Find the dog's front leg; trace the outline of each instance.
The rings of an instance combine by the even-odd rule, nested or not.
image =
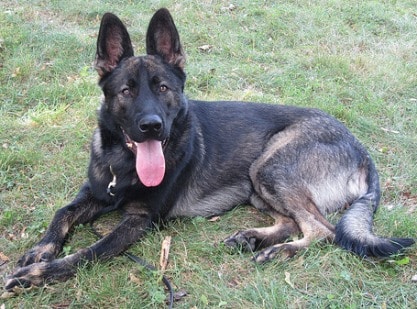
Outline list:
[[[82,249],[73,254],[60,259],[56,259],[48,262],[41,262],[28,265],[17,269],[8,279],[5,285],[5,290],[13,290],[13,287],[18,286],[28,287],[32,285],[38,286],[48,282],[63,281],[75,275],[77,268],[80,264],[98,259],[102,260],[112,257],[121,253],[142,236],[151,225],[151,221],[150,216],[145,213],[137,214],[127,213],[117,227],[109,234],[88,248]]]
[[[81,223],[87,222],[105,206],[94,198],[92,197],[89,185],[85,184],[81,189],[75,199],[68,205],[62,208],[57,211],[44,236],[37,244],[20,258],[18,262],[18,266],[23,267],[35,263],[52,261],[59,253],[61,251],[67,235],[72,226]]]

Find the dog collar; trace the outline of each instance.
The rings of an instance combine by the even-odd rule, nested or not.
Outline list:
[[[113,171],[111,164],[110,166],[110,171],[113,176],[113,177],[112,181],[108,184],[107,189],[107,194],[108,194],[113,197],[114,196],[116,195],[112,192],[112,190],[116,185],[117,184],[116,181],[116,175]]]

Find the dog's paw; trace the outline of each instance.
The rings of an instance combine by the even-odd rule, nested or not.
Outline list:
[[[80,256],[77,254],[73,254],[61,259],[55,259],[50,262],[43,262],[31,264],[23,267],[17,268],[12,275],[8,277],[5,284],[5,289],[10,292],[15,287],[20,287],[27,288],[31,286],[40,286],[46,283],[61,281],[71,278],[76,273],[80,260]]]
[[[11,291],[15,288],[28,288],[32,286],[37,286],[41,285],[44,281],[44,274],[47,264],[48,263],[38,263],[32,264],[28,266],[18,268],[12,275],[6,278],[5,287],[6,291]]]
[[[247,251],[252,252],[256,250],[257,244],[257,238],[252,236],[248,233],[245,231],[240,231],[229,237],[224,240],[224,244],[230,247],[236,248]]]
[[[18,266],[22,267],[30,265],[36,263],[44,262],[48,262],[52,261],[55,257],[55,246],[52,244],[48,244],[44,245],[37,245],[24,254],[17,262]]]
[[[280,244],[271,246],[263,250],[258,253],[253,257],[253,261],[257,262],[258,263],[265,263],[275,258],[279,255],[283,260],[291,258],[297,253],[298,249],[297,247],[287,243],[288,244]]]
[[[5,285],[5,287],[4,287],[7,292],[12,292],[12,293],[17,289],[27,289],[31,287],[32,287],[32,283],[30,281],[26,281],[26,280],[22,278],[18,278],[10,277],[11,278],[7,278]]]

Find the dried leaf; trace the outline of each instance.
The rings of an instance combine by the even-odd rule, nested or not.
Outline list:
[[[211,218],[207,220],[210,222],[215,222],[220,220],[220,216],[216,216],[214,217]]]
[[[133,273],[129,273],[129,280],[136,284],[140,285],[141,284],[141,280],[134,275]]]
[[[14,78],[15,77],[19,76],[21,72],[21,68],[20,67],[16,67],[11,76]]]
[[[175,301],[179,301],[180,300],[186,296],[187,296],[187,292],[184,290],[182,289],[174,293],[174,299]]]
[[[285,272],[285,282],[290,285],[294,290],[295,288],[295,287],[293,283],[291,282],[290,277],[291,276],[289,272]]]
[[[70,302],[65,302],[63,303],[53,304],[52,307],[54,309],[63,309],[68,308],[72,305],[71,304]]]
[[[224,11],[234,11],[237,7],[233,4],[228,4],[230,5],[226,7],[222,7],[221,10]]]
[[[9,257],[8,257],[2,252],[0,252],[0,265],[1,265],[9,261],[10,261]]]
[[[162,243],[162,245],[160,257],[160,267],[161,271],[164,271],[166,268],[168,263],[170,247],[171,245],[171,236],[166,236]]]
[[[211,51],[211,50],[213,47],[213,45],[206,44],[201,46],[200,46],[197,48],[201,51],[207,52]]]
[[[395,130],[389,129],[382,127],[381,126],[381,130],[388,133],[399,134],[400,134],[400,132]]]
[[[13,297],[17,295],[13,292],[6,292],[8,291],[4,292],[0,295],[0,299],[8,299]],[[0,309],[3,309],[3,305],[2,307]]]

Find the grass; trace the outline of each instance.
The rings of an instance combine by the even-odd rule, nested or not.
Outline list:
[[[416,237],[417,169],[417,71],[415,34],[417,30],[415,4],[412,0],[384,1],[340,1],[336,0],[300,1],[240,1],[231,6],[229,1],[153,1],[149,4],[133,1],[0,1],[0,200],[0,251],[11,260],[0,268],[3,277],[10,273],[20,255],[37,241],[45,230],[55,210],[70,202],[85,179],[91,133],[94,129],[100,97],[96,74],[92,68],[100,16],[108,10],[117,13],[128,25],[137,54],[144,53],[144,35],[151,15],[158,7],[167,6],[174,15],[187,55],[187,93],[189,97],[210,100],[242,100],[316,107],[323,109],[343,121],[368,148],[380,172],[383,194],[382,205],[375,219],[375,229],[380,235]],[[416,286],[410,279],[416,272],[417,258],[416,247],[385,261],[363,260],[331,244],[316,243],[289,261],[275,261],[265,265],[253,265],[250,254],[232,251],[221,245],[221,240],[238,229],[269,224],[267,219],[249,207],[240,207],[213,222],[200,218],[176,220],[153,232],[131,248],[131,252],[157,265],[161,243],[165,236],[172,236],[170,259],[166,273],[176,290],[183,290],[188,294],[175,304],[176,308],[409,308],[417,306]],[[151,273],[121,256],[107,262],[80,269],[75,279],[26,292],[18,297],[0,300],[0,306],[7,308],[160,308],[164,306],[165,294],[159,272]],[[93,242],[95,238],[87,227],[78,227],[71,236],[64,250],[72,252]]]

